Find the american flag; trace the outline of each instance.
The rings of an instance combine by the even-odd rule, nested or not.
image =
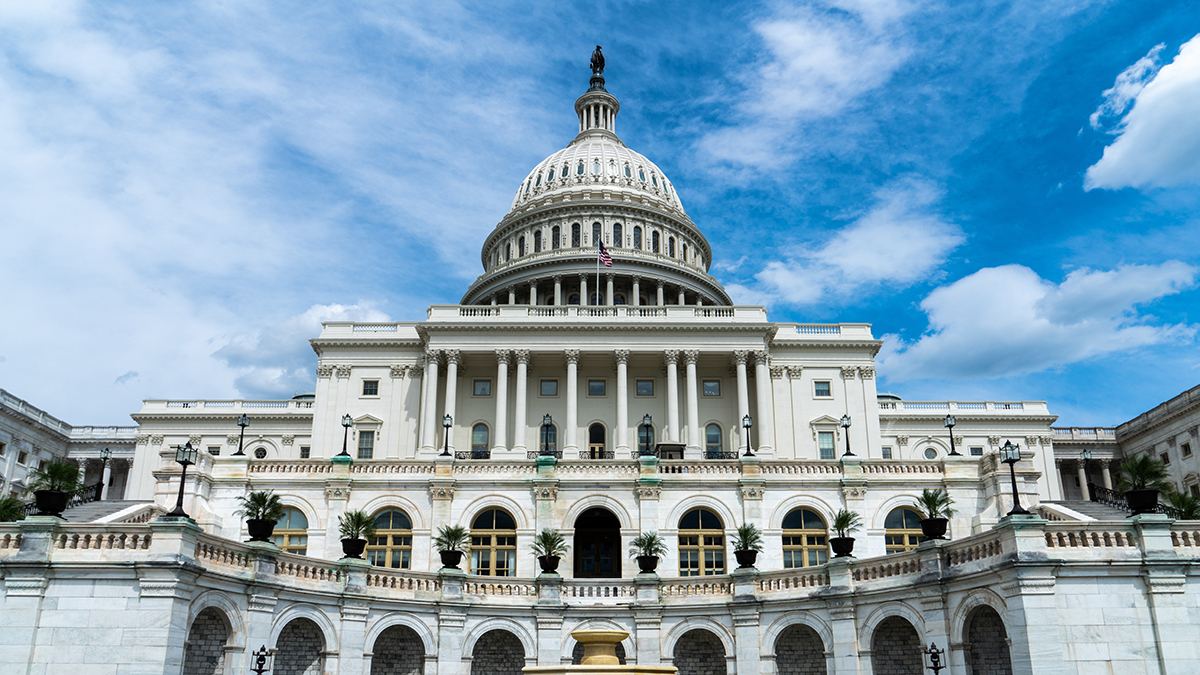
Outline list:
[[[602,242],[598,242],[599,246],[599,260],[605,267],[612,267],[612,257],[604,246]]]

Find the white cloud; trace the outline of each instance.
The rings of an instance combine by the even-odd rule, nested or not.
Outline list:
[[[943,264],[948,254],[965,240],[960,228],[944,220],[931,209],[941,193],[930,183],[907,178],[888,185],[876,194],[877,204],[868,212],[824,242],[814,246],[798,247],[790,251],[787,260],[770,262],[755,278],[759,284],[756,293],[788,304],[805,305],[827,300],[829,296],[842,297],[865,288],[887,284],[894,288],[902,288],[928,278]]]
[[[1197,328],[1186,325],[1155,325],[1151,317],[1139,315],[1135,307],[1193,287],[1200,269],[1175,260],[1156,265],[1124,265],[1109,271],[1083,269],[1072,271],[1060,285],[1049,282],[1027,267],[1016,265],[986,268],[932,292],[920,305],[929,317],[930,332],[910,344],[895,336],[884,336],[887,341],[879,357],[881,372],[891,381],[932,378],[957,379],[1002,377],[1036,372],[1117,351],[1194,338]]]
[[[1148,53],[1118,75],[1113,86],[1102,93],[1103,101],[1088,119],[1092,128],[1099,130],[1104,127],[1105,118],[1123,115],[1145,86],[1157,73],[1160,67],[1159,55],[1166,44],[1159,44],[1152,48]]]
[[[1093,115],[1093,127],[1104,115],[1126,109],[1132,99],[1132,107],[1120,122],[1118,139],[1104,149],[1102,158],[1086,171],[1084,189],[1158,188],[1200,184],[1200,114],[1197,103],[1200,99],[1200,34],[1183,45],[1173,61],[1160,69],[1143,87],[1138,79],[1150,75],[1157,48],[1121,74],[1113,88],[1105,92],[1105,103]]]

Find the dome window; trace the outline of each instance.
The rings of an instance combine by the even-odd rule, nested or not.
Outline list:
[[[651,239],[652,251],[654,253],[660,253],[660,233],[656,231],[652,233]]]
[[[540,186],[542,178],[540,172],[536,178],[534,186],[535,188],[539,186]]]
[[[526,239],[523,235],[518,238],[518,256],[524,256],[526,251]]]
[[[623,247],[624,240],[623,239],[623,229],[620,223],[613,224],[612,244],[614,248],[618,248]]]
[[[580,295],[577,293],[572,293],[568,298],[568,305],[580,305]]]
[[[639,226],[635,226],[633,230],[633,247],[636,249],[642,249],[642,228]]]
[[[581,227],[579,223],[572,224],[571,239],[571,246],[577,248],[581,246]]]
[[[638,171],[639,179],[643,182],[647,181],[646,180],[644,171],[643,171],[640,167]]]
[[[534,245],[533,253],[540,253],[542,250],[542,233],[540,230],[534,232],[533,237],[533,247]]]
[[[627,163],[624,167],[624,174],[627,178],[631,178],[632,174],[630,166]]]
[[[584,164],[582,160],[578,163],[577,168],[577,175],[583,175],[584,173]]]
[[[651,176],[653,185],[657,188],[658,187],[658,183],[656,175],[652,173]]]
[[[552,249],[559,249],[561,246],[561,229],[559,225],[554,225],[551,231],[551,245]]]
[[[510,261],[512,256],[512,245],[508,244],[506,247],[505,262]]]
[[[555,170],[552,166],[549,170],[547,177],[547,181],[548,183],[553,181],[555,176]]]
[[[601,164],[598,159],[593,161],[593,169],[592,171],[593,175],[599,175],[601,172]]]
[[[668,241],[668,255],[673,258],[676,257],[676,241],[674,237],[670,237]]]
[[[688,259],[688,248],[686,243],[681,245],[682,252],[682,259],[686,262]]]
[[[591,243],[594,245],[601,241],[602,231],[602,225],[598,222],[594,222],[592,228],[592,239]]]

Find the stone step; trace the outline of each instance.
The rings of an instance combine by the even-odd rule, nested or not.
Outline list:
[[[132,505],[150,502],[135,500],[105,500],[86,503],[66,510],[63,514],[64,518],[70,522],[79,523],[89,523],[122,510]]]
[[[1080,500],[1062,501],[1051,501],[1047,503],[1056,504],[1099,520],[1123,520],[1129,516],[1129,512],[1102,503]]]

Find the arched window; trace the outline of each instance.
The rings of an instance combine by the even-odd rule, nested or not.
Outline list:
[[[553,181],[555,176],[555,171],[554,167],[551,167],[548,172],[547,181],[549,183]]]
[[[797,508],[788,513],[783,520],[782,527],[783,562],[785,568],[801,567],[825,564],[828,558],[827,539],[828,533],[824,521],[815,511],[805,508]]]
[[[633,247],[636,249],[642,249],[642,228],[639,226],[635,226],[633,230]]]
[[[579,223],[574,223],[571,227],[571,246],[576,248],[581,246],[581,227]]]
[[[625,295],[621,293],[614,293],[614,305],[626,305],[627,303]]]
[[[688,247],[685,242],[681,247],[682,260],[685,262],[688,260]]]
[[[299,510],[295,508],[286,508],[282,517],[277,520],[272,539],[273,543],[285,552],[303,555],[307,554],[308,532],[308,522],[306,516]]]
[[[644,171],[640,168],[638,170],[639,179],[643,182],[646,180]]]
[[[613,227],[612,244],[615,249],[623,246],[623,229],[621,223],[615,223]]]
[[[651,176],[653,185],[657,188],[658,187],[658,183],[656,175],[652,173]]]
[[[887,554],[898,553],[915,549],[923,538],[920,525],[921,516],[911,507],[898,507],[890,512],[885,520],[885,541]]]
[[[524,256],[526,249],[526,243],[525,236],[523,235],[518,238],[518,256]]]
[[[602,232],[602,227],[600,223],[596,222],[592,226],[592,231],[591,236],[592,238],[590,243],[596,247],[601,240]]]
[[[597,159],[593,159],[593,169],[592,171],[593,175],[599,175],[601,172],[601,162]]]
[[[628,178],[632,177],[631,169],[629,165],[627,163],[624,167],[624,175]]]
[[[579,175],[583,175],[584,173],[584,163],[581,159],[578,163],[577,168],[576,174]]]
[[[478,515],[472,523],[471,532],[471,574],[494,576],[515,576],[516,546],[516,534],[515,521],[511,515],[501,509],[489,509]]]
[[[598,459],[611,458],[611,456],[606,454],[606,430],[603,424],[595,423],[589,426],[588,435],[588,447],[587,458],[592,459]]]
[[[542,176],[539,172],[535,180],[534,187],[536,187],[540,186],[542,180]]]
[[[561,227],[558,225],[554,225],[551,231],[551,249],[559,249],[561,246]]]
[[[716,424],[708,424],[705,430],[705,445],[706,455],[711,459],[719,459],[722,451],[722,439],[723,433],[721,427]]]
[[[539,230],[534,232],[533,236],[534,246],[533,253],[538,253],[542,251],[542,232]]]
[[[576,293],[569,295],[567,304],[572,305],[580,305],[580,294]]]
[[[679,524],[679,576],[693,576],[725,574],[725,557],[724,534],[719,516],[707,509],[697,508],[685,513]]]
[[[472,437],[471,446],[472,458],[487,458],[489,447],[489,430],[486,424],[478,423],[472,429]]]
[[[676,241],[674,237],[669,237],[668,242],[668,255],[673,258],[676,256]]]
[[[651,240],[651,248],[652,252],[656,253],[660,253],[660,237],[659,232],[656,231],[652,233]]]
[[[376,515],[374,525],[376,531],[375,536],[369,539],[366,549],[367,562],[377,566],[401,569],[409,569],[411,565],[412,525],[410,518],[402,510],[388,509]]]
[[[510,261],[512,256],[512,247],[511,243],[506,245],[505,258],[506,261]]]

